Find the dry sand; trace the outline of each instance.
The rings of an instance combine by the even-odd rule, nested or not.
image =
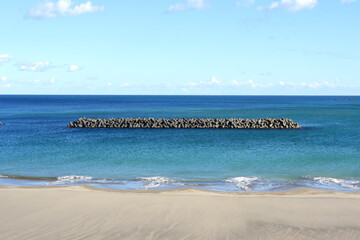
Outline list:
[[[34,239],[38,240],[43,239],[49,240],[56,239],[360,239],[360,193],[329,192],[312,190],[300,190],[278,193],[226,193],[205,191],[189,189],[165,191],[122,191],[102,190],[84,186],[58,187],[20,187],[0,186],[0,239]]]

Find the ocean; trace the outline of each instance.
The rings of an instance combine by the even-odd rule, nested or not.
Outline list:
[[[0,126],[0,185],[34,185],[47,186],[70,185],[87,185],[102,188],[131,190],[193,188],[220,191],[281,191],[304,188],[346,191],[360,191],[360,98],[352,96],[124,96],[0,95],[0,122],[7,124]],[[122,117],[188,118],[290,118],[301,125],[302,129],[287,130],[225,129],[83,129],[67,128],[68,123],[81,117],[117,118]]]

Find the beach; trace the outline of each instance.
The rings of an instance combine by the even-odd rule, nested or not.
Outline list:
[[[0,49],[0,240],[267,240],[360,240],[360,31],[355,31],[360,20],[360,0],[321,1],[317,0],[285,0],[263,1],[247,0],[225,1],[203,0],[140,1],[62,0],[3,1],[0,13],[1,44]]]
[[[192,189],[125,191],[93,188],[88,186],[62,186],[48,187],[34,186],[30,187],[22,186],[0,186],[0,239],[136,239],[360,239],[360,192],[343,192],[302,189],[283,192],[248,193],[244,192],[218,192]]]

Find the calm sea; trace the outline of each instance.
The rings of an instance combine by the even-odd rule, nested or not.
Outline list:
[[[0,127],[0,185],[56,185],[85,184],[103,188],[124,189],[154,189],[197,188],[224,191],[279,191],[298,188],[309,188],[354,191],[360,191],[360,97],[352,101],[349,96],[173,96],[7,96],[1,95],[0,100],[0,121],[7,124]],[[65,126],[80,117],[116,118],[120,117],[195,118],[201,117],[214,118],[290,118],[304,127],[299,130],[244,130],[222,129],[70,129]]]

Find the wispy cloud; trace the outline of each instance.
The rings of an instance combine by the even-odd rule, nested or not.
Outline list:
[[[310,9],[314,8],[317,4],[317,0],[282,0],[273,2],[268,6],[260,6],[256,9],[261,10],[286,10],[292,12],[294,12],[306,9]]]
[[[323,51],[313,50],[307,50],[293,49],[289,49],[281,48],[279,49],[284,51],[291,52],[300,52],[304,54],[304,55],[313,56],[322,56],[320,55],[327,56],[336,58],[349,59],[358,59],[359,57],[359,56],[351,54],[338,52]]]
[[[210,81],[206,81],[194,82],[189,82],[185,83],[185,86],[196,87],[194,86],[209,85],[216,85],[218,86],[223,85],[222,81],[213,76]]]
[[[253,88],[264,88],[271,87],[274,85],[271,83],[263,84],[253,81],[255,80],[250,79],[246,81],[241,81],[233,80],[229,82],[226,82],[222,80],[220,80],[213,76],[210,81],[190,82],[184,83],[185,87],[191,88],[195,87],[199,88],[200,87],[236,87],[245,86]]]
[[[88,13],[100,12],[104,10],[104,6],[93,6],[91,0],[84,3],[77,5],[71,0],[59,0],[56,2],[47,2],[39,3],[34,7],[29,10],[26,17],[38,19],[54,18],[60,15],[63,16],[75,16]]]
[[[2,76],[0,79],[0,87],[4,87],[9,88],[12,86],[8,81],[7,77],[6,76]]]
[[[328,89],[347,88],[360,87],[358,86],[342,84],[338,78],[334,81],[324,81],[302,82],[283,81],[275,82],[258,82],[251,79],[244,81],[240,81],[236,80],[228,81],[219,80],[213,76],[210,81],[190,82],[186,82],[185,84],[177,86],[177,88],[185,88],[189,91],[193,89],[215,89],[219,88],[226,89],[232,88],[231,89],[277,89],[322,89]]]
[[[358,1],[356,0],[341,0],[341,3],[352,3]]]
[[[167,12],[171,13],[172,12],[185,11],[183,10],[190,9],[203,10],[209,8],[210,4],[205,0],[184,0],[186,1],[172,5],[168,8]]]
[[[25,63],[19,64],[19,70],[24,71],[42,72],[50,69],[54,67],[54,66],[51,65],[50,62],[38,62],[36,63]]]
[[[73,72],[78,70],[81,68],[79,66],[75,65],[70,65],[68,70],[69,72]]]
[[[12,59],[14,59],[14,57],[13,57],[8,54],[0,54],[0,64],[4,62],[7,62],[11,60]]]
[[[270,72],[262,72],[261,75],[264,76],[270,76],[273,74]]]
[[[241,87],[247,86],[253,88],[266,88],[275,86],[273,84],[273,83],[262,84],[262,83],[255,82],[254,80],[250,79],[246,81],[242,81],[232,80],[228,86],[233,86],[238,87],[243,86]]]
[[[291,87],[299,89],[300,88],[320,89],[321,88],[334,88],[332,89],[339,88],[346,88],[357,87],[353,85],[346,85],[341,83],[339,79],[336,79],[336,80],[332,82],[328,81],[324,81],[306,82],[297,83],[289,81],[285,82],[281,81],[279,83],[280,86],[285,87]]]
[[[44,78],[46,79],[36,79],[33,81],[33,85],[36,87],[46,88],[50,87],[54,87],[55,85],[55,81],[56,83],[55,77],[51,77],[50,79]]]
[[[350,54],[340,53],[331,52],[321,51],[310,51],[306,50],[302,52],[306,55],[323,55],[338,58],[351,59],[355,59],[359,57]]]
[[[252,5],[253,3],[254,5],[255,0],[240,0],[242,1],[237,1],[236,4],[236,6],[241,7],[248,7]]]

